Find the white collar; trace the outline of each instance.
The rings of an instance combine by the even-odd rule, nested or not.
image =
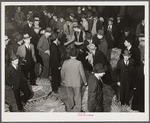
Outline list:
[[[71,59],[76,59],[76,57],[70,56]]]
[[[126,48],[128,49],[129,50],[130,50],[132,46],[130,46]]]
[[[25,44],[26,47],[29,48],[30,48],[30,43],[29,45]]]
[[[95,77],[99,80],[99,79],[98,75],[94,73]]]
[[[17,67],[13,64],[12,65],[17,71]]]

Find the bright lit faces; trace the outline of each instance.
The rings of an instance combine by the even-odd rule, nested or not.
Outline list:
[[[127,47],[131,45],[127,40],[125,40],[124,45]]]
[[[104,38],[103,37],[103,35],[101,35],[97,34],[97,38],[100,39]]]
[[[123,55],[124,60],[127,61],[128,61],[131,56]]]

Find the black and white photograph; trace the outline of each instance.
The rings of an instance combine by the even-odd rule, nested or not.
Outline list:
[[[149,32],[149,1],[110,1],[106,2],[96,1],[82,1],[62,2],[64,1],[34,2],[30,1],[24,2],[19,1],[15,2],[9,2],[2,2],[1,7],[1,83],[1,111],[2,121],[8,122],[21,121],[26,122],[30,121],[34,122],[39,121],[49,122],[56,121],[99,121],[149,121]]]

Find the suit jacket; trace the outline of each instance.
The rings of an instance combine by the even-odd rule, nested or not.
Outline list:
[[[118,34],[117,26],[113,24],[112,27],[112,35],[115,41],[116,38],[117,40]],[[106,25],[105,23],[104,30],[104,36],[106,34],[108,26],[108,22]]]
[[[12,43],[12,44],[8,46],[8,50],[9,56],[13,53],[16,54],[19,46],[21,46],[17,43],[16,42]]]
[[[42,35],[40,39],[39,40],[37,47],[37,48],[39,51],[39,55],[42,55],[40,56],[45,55],[45,51],[48,50],[49,50],[50,46],[50,44],[48,40],[45,35]]]
[[[135,63],[135,67],[136,66],[140,65],[141,61],[141,54],[139,48],[132,46],[130,50],[128,51],[130,51],[132,55],[131,58],[133,58]]]
[[[25,16],[23,12],[21,10],[18,14],[18,12],[15,13],[14,18],[17,23],[19,23],[21,20],[21,23],[23,23]]]
[[[144,29],[145,27],[141,24],[143,23],[139,23],[136,28],[136,34],[137,38],[140,34],[144,34]]]
[[[19,46],[16,54],[17,55],[24,59],[25,59],[26,53],[26,47],[24,43],[23,45]],[[32,57],[35,62],[36,62],[35,52],[34,47],[34,45],[32,44],[30,44],[30,48],[32,53]]]
[[[123,83],[125,79],[129,79],[128,80],[128,82],[132,82],[132,73],[134,64],[134,60],[130,58],[129,60],[128,69],[129,74],[127,75],[129,75],[128,78],[125,78],[128,76],[125,76],[125,66],[124,59],[119,60],[117,64],[117,82],[119,82]]]
[[[23,28],[22,30],[23,34],[27,34],[26,33],[30,35],[31,36],[32,35],[33,27],[29,27],[28,22]]]
[[[98,45],[98,49],[102,52],[103,52],[106,57],[107,55],[108,47],[107,40],[106,42],[105,38],[104,38],[100,40]]]
[[[70,87],[81,87],[82,82],[83,83],[86,83],[86,79],[85,74],[82,63],[80,63],[82,62],[75,59],[71,59],[73,58],[70,59],[65,61],[63,64],[61,71],[61,76],[63,81],[65,82],[65,86]]]
[[[14,88],[12,89],[16,89],[14,90],[18,89],[19,85],[23,83],[24,82],[26,82],[22,80],[26,80],[25,79],[19,67],[18,66],[18,70],[15,69],[12,65],[12,64],[6,69],[5,76],[5,85],[9,85],[9,86]]]
[[[58,67],[56,68],[60,67],[60,54],[58,46],[54,43],[53,42],[50,46],[50,53],[51,51],[50,60],[50,66],[53,67]]]
[[[9,65],[10,61],[10,57],[8,51],[8,46],[6,46],[5,51],[5,67],[6,69]]]
[[[66,35],[73,35],[74,33],[73,26],[72,22],[70,25],[70,34],[69,33],[69,32],[68,28],[67,23],[65,23],[63,29],[64,27],[64,32]]]
[[[94,56],[93,61],[93,66],[94,66],[98,63],[102,63],[104,65],[108,66],[109,64],[106,57],[101,51],[97,49]]]
[[[97,78],[96,77],[93,73],[89,76],[88,85],[88,108],[89,112],[99,112],[103,111],[103,90],[102,92],[103,85],[101,80],[97,80],[99,79]]]
[[[89,32],[91,32],[93,25],[93,19],[91,18],[90,20],[88,17],[87,22],[88,20],[88,24],[89,28],[88,26]]]
[[[64,30],[64,24],[66,23],[64,19],[62,23],[60,20],[60,18],[57,22],[57,26],[56,26],[58,30]]]

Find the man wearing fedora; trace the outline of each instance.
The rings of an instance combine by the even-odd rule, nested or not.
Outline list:
[[[68,101],[66,105],[67,107],[67,111],[69,111],[80,112],[81,110],[81,86],[84,82],[86,85],[86,78],[83,67],[81,61],[79,61],[76,59],[77,55],[77,51],[74,47],[72,50],[71,48],[70,59],[66,60],[63,64],[62,66],[61,73],[62,81],[64,81],[67,93],[68,100],[66,101]],[[74,96],[76,100],[75,102],[74,100]]]
[[[27,84],[26,78],[24,76],[21,70],[19,64],[18,66],[19,61],[18,57],[14,54],[13,53],[10,57],[11,64],[10,65],[6,70],[5,79],[5,84],[11,87],[13,90],[15,97],[18,108],[19,111],[22,112],[24,111],[22,101],[25,105],[27,101],[30,98],[31,94],[31,92]],[[24,92],[23,93],[23,96],[20,96],[20,91]]]
[[[112,83],[112,79],[111,74],[110,64],[107,59],[105,55],[93,44],[92,43],[88,45],[87,48],[88,48],[90,52],[88,56],[85,58],[88,58],[90,60],[88,60],[91,64],[93,67],[98,63],[102,63],[102,64],[107,66],[108,70],[107,68],[106,74],[103,76],[103,80],[105,84],[111,84]],[[88,57],[89,55],[89,58]]]
[[[99,63],[95,65],[93,69],[93,71],[90,75],[88,81],[88,111],[91,112],[103,112],[103,92],[102,90],[103,86],[103,82],[102,77],[104,76],[105,72],[107,69],[108,68],[104,65],[100,63]]]
[[[124,53],[121,55],[123,55],[123,59],[120,59],[117,64],[117,84],[120,88],[120,100],[122,105],[129,105],[129,101],[130,91],[132,83],[132,77],[134,64],[134,60],[131,58],[131,54],[129,50],[124,50]]]
[[[16,54],[24,61],[25,61],[25,64],[23,65],[23,69],[26,79],[28,79],[28,75],[30,72],[30,84],[32,85],[36,85],[35,82],[35,65],[36,59],[35,54],[34,45],[30,43],[31,37],[30,38],[29,34],[24,34],[23,36],[24,44],[21,46],[19,46]]]
[[[26,34],[27,33],[31,36],[33,29],[34,18],[31,16],[31,17],[27,19],[27,24],[23,27],[22,32],[22,34]]]
[[[107,55],[108,47],[108,46],[107,42],[104,36],[104,31],[102,30],[98,30],[98,33],[97,34],[93,36],[93,42],[96,46],[97,44],[98,49],[102,52],[103,52],[105,56]]]
[[[16,54],[19,46],[21,46],[23,42],[23,38],[21,34],[18,34],[17,36],[16,34],[15,41],[12,41],[8,48],[9,52],[9,55],[14,54],[12,53]]]
[[[50,52],[50,44],[49,37],[52,33],[53,31],[51,27],[47,27],[44,34],[43,34],[39,40],[37,47],[38,51],[39,49],[39,54],[42,58],[43,66],[43,70],[41,74],[41,78],[45,78],[48,79],[49,77],[49,68],[50,70],[49,66]]]
[[[58,37],[56,33],[53,33],[51,36],[50,53],[51,51],[50,60],[50,64],[52,76],[52,90],[54,93],[58,93],[58,88],[60,85],[60,70],[59,72],[60,68],[60,63],[61,59],[58,43]]]

